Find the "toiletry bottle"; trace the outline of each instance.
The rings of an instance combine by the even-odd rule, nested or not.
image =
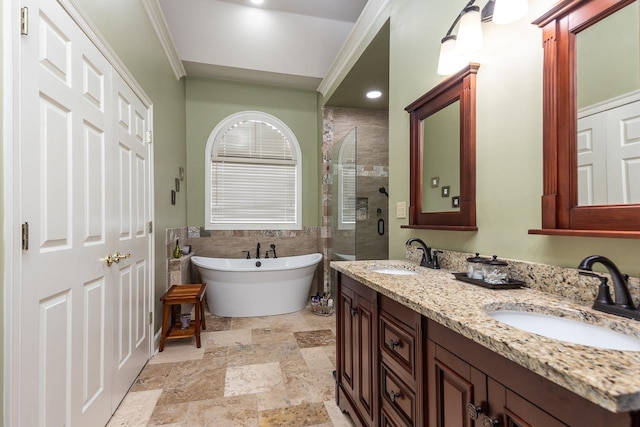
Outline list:
[[[173,257],[176,258],[180,258],[181,256],[181,250],[179,244],[179,239],[176,240],[176,245],[173,252]]]

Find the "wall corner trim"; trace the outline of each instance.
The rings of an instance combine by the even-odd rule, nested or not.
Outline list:
[[[390,0],[369,0],[365,6],[360,16],[332,64],[329,70],[317,89],[324,97],[329,96],[336,89],[340,82],[338,80],[342,75],[344,71],[351,68],[390,16]]]
[[[182,63],[177,53],[173,39],[168,29],[167,23],[158,1],[159,0],[142,0],[142,3],[161,44],[167,58],[175,75],[177,80],[179,80],[187,74]]]

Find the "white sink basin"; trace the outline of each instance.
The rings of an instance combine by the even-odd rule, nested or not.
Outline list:
[[[486,311],[488,315],[501,322],[522,330],[565,342],[606,349],[629,351],[640,351],[640,339],[604,327],[562,317],[530,312],[507,310]]]
[[[397,268],[375,268],[370,270],[371,272],[378,273],[393,275],[415,275],[418,273],[417,272],[409,270]]]

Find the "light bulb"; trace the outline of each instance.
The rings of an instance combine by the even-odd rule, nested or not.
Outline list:
[[[437,71],[438,75],[450,75],[462,69],[468,62],[457,52],[455,47],[456,43],[456,36],[450,35],[442,39]]]
[[[370,99],[374,99],[379,98],[382,96],[382,92],[378,90],[372,90],[368,92],[367,91],[366,97]]]
[[[492,21],[496,24],[508,24],[514,22],[523,17],[528,13],[528,0],[495,0],[493,15]]]
[[[462,54],[466,54],[478,51],[482,48],[483,40],[480,9],[478,6],[470,6],[463,10],[459,24],[457,35],[456,48],[457,51]]]

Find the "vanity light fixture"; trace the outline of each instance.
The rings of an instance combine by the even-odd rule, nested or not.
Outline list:
[[[497,24],[505,24],[513,22],[524,16],[528,11],[528,0],[489,0],[482,10],[475,4],[475,0],[470,0],[455,19],[445,36],[441,41],[441,46],[437,72],[441,75],[449,75],[458,71],[469,63],[465,55],[481,50],[483,41],[481,23],[491,21]],[[457,24],[458,26],[457,35],[452,34]]]
[[[366,97],[370,99],[376,99],[381,97],[382,96],[382,92],[378,90],[372,90],[366,93]]]

